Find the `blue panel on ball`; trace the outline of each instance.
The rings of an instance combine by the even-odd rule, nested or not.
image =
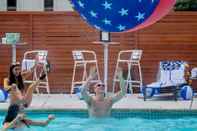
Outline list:
[[[97,29],[108,32],[121,32],[126,31],[135,27],[146,21],[151,15],[159,4],[160,0],[123,0],[125,1],[119,0],[71,0],[73,5],[74,9],[78,11],[81,17],[91,25]]]

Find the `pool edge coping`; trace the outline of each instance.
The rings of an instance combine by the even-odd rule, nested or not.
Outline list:
[[[122,112],[130,111],[128,112],[133,111],[140,111],[155,112],[163,112],[167,111],[178,112],[197,112],[197,109],[153,109],[155,108],[151,109],[137,109],[133,108],[131,109],[127,108],[129,109],[125,108],[124,109],[120,108],[120,109],[117,108],[111,110],[114,111],[124,111]],[[85,109],[77,108],[79,109],[74,108],[74,109],[67,108],[63,109],[57,108],[53,108],[48,109],[26,109],[27,112],[48,112],[46,111],[53,112],[59,112],[68,111],[72,111],[76,112],[74,111],[78,112],[76,111],[87,112],[88,110],[89,109]],[[8,110],[6,109],[0,109],[0,112],[4,112]]]

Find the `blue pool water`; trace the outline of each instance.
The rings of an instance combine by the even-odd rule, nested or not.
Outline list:
[[[43,120],[47,118],[48,114],[55,114],[57,118],[47,127],[46,128],[36,127],[32,127],[28,129],[25,130],[30,131],[197,131],[197,111],[113,111],[112,116],[111,118],[101,119],[89,119],[86,111],[66,111],[46,112],[42,111],[40,112],[28,112],[28,117],[37,120]],[[5,114],[4,112],[0,112],[0,121],[1,123],[3,119]]]

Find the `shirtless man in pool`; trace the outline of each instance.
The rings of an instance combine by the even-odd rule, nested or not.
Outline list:
[[[104,88],[105,90],[105,85],[101,82],[96,83],[94,87],[95,95],[96,96],[90,96],[88,92],[89,87],[90,85],[90,81],[94,79],[96,75],[95,73],[95,69],[91,69],[90,74],[87,80],[83,85],[82,90],[81,92],[82,96],[87,104],[88,108],[89,116],[92,117],[100,118],[103,117],[109,117],[111,114],[112,105],[118,101],[125,96],[126,92],[125,82],[123,78],[122,71],[122,69],[119,69],[118,73],[118,77],[120,81],[120,88],[121,90],[113,96],[107,97],[105,95]]]

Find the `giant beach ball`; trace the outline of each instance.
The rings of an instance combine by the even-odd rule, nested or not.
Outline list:
[[[150,25],[154,23],[160,19],[164,16],[171,10],[174,5],[176,1],[177,0],[71,0],[73,7],[88,24],[97,29],[102,31],[111,32],[135,31],[141,29]]]

